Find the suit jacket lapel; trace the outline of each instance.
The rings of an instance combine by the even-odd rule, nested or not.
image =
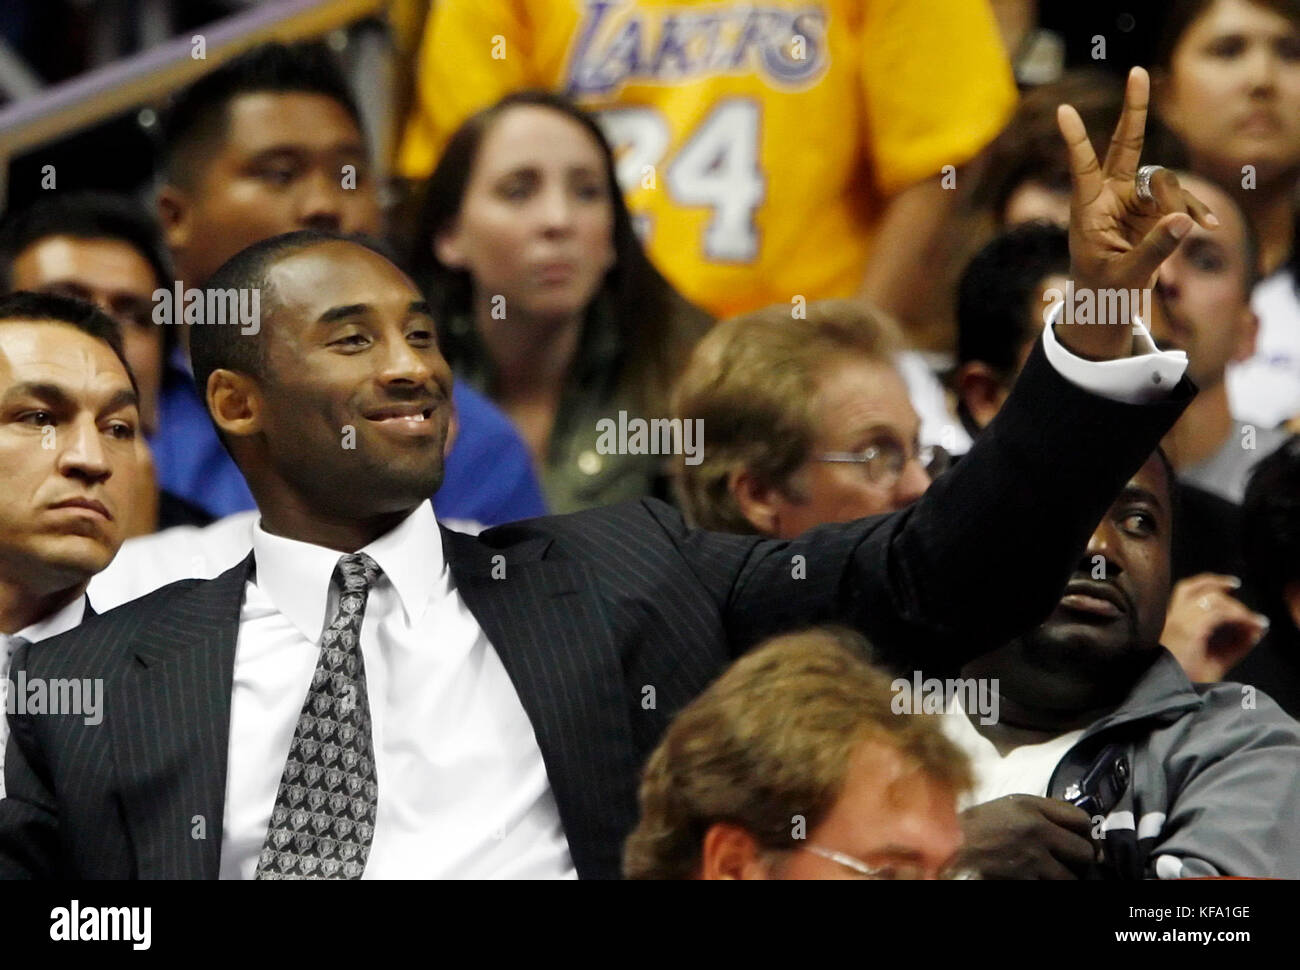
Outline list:
[[[532,724],[544,761],[576,868],[582,877],[615,878],[619,875],[621,842],[635,822],[638,758],[633,739],[620,657],[586,566],[541,558],[552,540],[540,538],[494,548],[479,539],[443,529],[444,548],[458,590],[501,659]]]
[[[121,796],[140,878],[217,878],[220,864],[234,659],[244,587],[254,562],[251,553],[242,563],[210,581],[199,582],[185,595],[172,599],[166,609],[146,622],[134,640],[134,660],[114,688],[115,716],[108,717]]]

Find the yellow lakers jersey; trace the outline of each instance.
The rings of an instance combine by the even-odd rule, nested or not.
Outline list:
[[[719,317],[781,302],[851,296],[860,284],[883,201],[894,192],[970,160],[1003,126],[1015,103],[1014,83],[986,0],[757,0],[743,3],[696,0],[437,0],[427,26],[419,61],[417,105],[404,139],[398,168],[411,178],[428,176],[446,139],[467,116],[519,87],[561,89],[598,117],[614,148],[620,182],[650,256],[681,293]]]

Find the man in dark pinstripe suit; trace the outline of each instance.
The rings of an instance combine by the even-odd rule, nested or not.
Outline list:
[[[371,690],[371,708],[384,733],[437,753],[400,768],[377,732],[378,813],[367,876],[517,874],[509,859],[484,869],[492,839],[454,812],[481,797],[496,775],[472,768],[501,754],[493,748],[464,759],[470,740],[429,707],[415,724],[388,715],[433,685],[403,679],[383,643],[437,652],[464,638],[488,647],[480,661],[501,664],[509,680],[492,713],[506,719],[521,704],[531,731],[510,741],[524,764],[535,746],[545,770],[542,789],[492,838],[510,840],[526,825],[548,853],[529,873],[616,878],[621,844],[635,822],[637,772],[670,718],[738,654],[769,635],[814,623],[839,621],[866,633],[887,661],[928,671],[956,666],[1037,624],[1055,604],[1096,521],[1194,395],[1181,358],[1153,352],[1136,356],[1127,320],[1113,326],[1049,328],[1002,412],[958,469],[935,483],[915,505],[892,515],[817,528],[790,542],[690,531],[672,508],[651,500],[502,527],[476,538],[441,530],[426,551],[444,561],[472,630],[451,619],[422,643],[402,643],[397,630],[411,602],[361,630],[366,676],[391,676],[389,691]],[[266,575],[256,539],[254,555],[215,580],[176,583],[14,658],[29,677],[101,676],[107,684],[104,723],[95,729],[61,717],[14,716],[6,775],[10,796],[0,803],[0,875],[138,878],[250,876],[311,666],[284,699],[257,694],[272,668],[255,669],[247,652],[273,640],[263,625],[281,604],[248,610],[265,584],[295,585],[294,575]],[[367,247],[316,233],[298,233],[257,244],[230,261],[209,285],[261,290],[265,327],[254,341],[227,327],[196,327],[192,339],[196,375],[214,419],[257,495],[267,549],[290,540],[304,560],[371,549],[399,586],[401,560],[390,570],[379,550],[419,518],[440,472],[451,382],[419,292],[396,268]],[[1079,236],[1074,271],[1079,286],[1112,287],[1145,282],[1203,208],[1161,186],[1161,202],[1140,202],[1132,189],[1146,92],[1135,89],[1106,168],[1096,165],[1080,125],[1062,124],[1077,160]],[[260,730],[286,739],[268,764],[251,764],[233,735],[255,744]],[[410,857],[468,840],[476,858],[412,865]],[[434,757],[470,767],[467,784],[440,787]],[[415,828],[384,810],[395,802],[419,806]],[[308,624],[319,632],[327,598],[321,588]],[[409,836],[402,859],[389,850]]]
[[[130,505],[141,477],[138,394],[116,322],[89,303],[61,296],[21,292],[0,298],[0,710],[27,707],[29,685],[9,679],[9,661],[19,644],[45,640],[75,627],[92,612],[84,594],[89,580],[114,558],[128,530]],[[0,725],[0,773],[8,734],[7,723]],[[0,776],[0,799],[5,789]]]

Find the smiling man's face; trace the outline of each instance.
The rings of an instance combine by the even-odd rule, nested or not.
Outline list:
[[[452,374],[437,346],[434,323],[417,288],[390,262],[367,248],[340,240],[314,245],[280,259],[268,271],[265,377],[258,381],[261,404],[260,431],[266,470],[283,481],[317,512],[351,520],[411,509],[435,493],[443,477],[443,452],[451,411]]]

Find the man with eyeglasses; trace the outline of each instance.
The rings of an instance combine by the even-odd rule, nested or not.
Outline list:
[[[741,659],[676,717],[647,763],[640,792],[641,819],[624,848],[624,875],[642,879],[934,879],[960,876],[954,864],[962,838],[955,798],[971,786],[966,757],[941,733],[937,716],[895,714],[890,677],[866,661],[870,651],[862,637],[846,629],[822,628],[774,638]]]
[[[718,531],[793,538],[814,526],[899,510],[917,499],[948,465],[948,455],[938,446],[919,446],[921,423],[893,357],[901,343],[896,327],[887,317],[857,301],[829,300],[808,304],[805,316],[793,318],[789,307],[776,306],[719,324],[702,340],[678,386],[675,412],[681,419],[701,419],[704,432],[703,457],[698,465],[683,464],[677,482],[680,500],[693,524]]]

